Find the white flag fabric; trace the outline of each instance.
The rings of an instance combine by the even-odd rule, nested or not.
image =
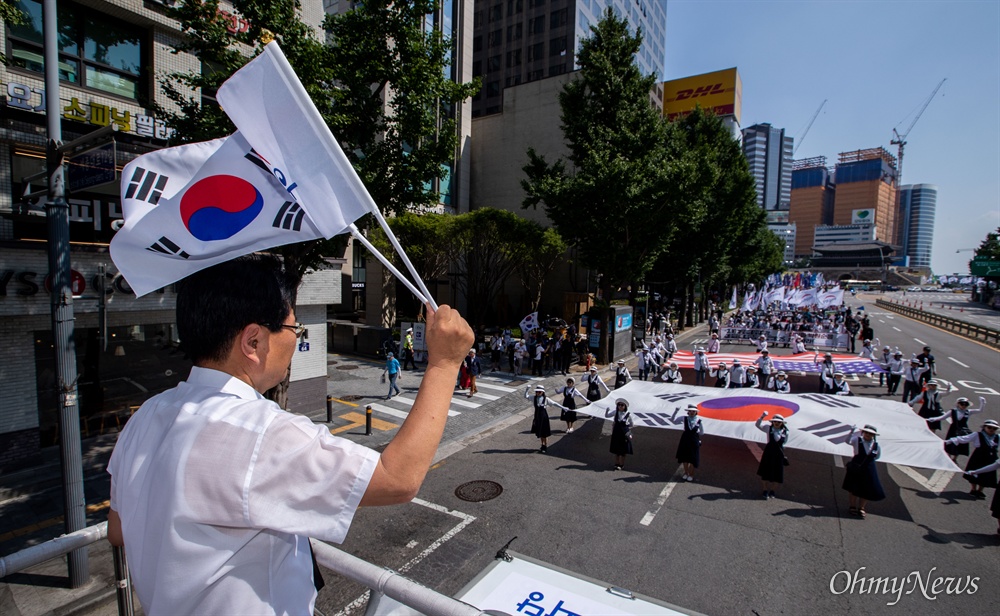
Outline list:
[[[817,298],[817,306],[821,309],[825,309],[831,307],[838,307],[843,304],[844,290],[838,287],[839,288],[818,293]]]
[[[765,300],[765,305],[769,305],[773,302],[783,302],[785,295],[785,289],[782,285],[773,289],[767,293]]]
[[[538,319],[538,311],[531,313],[522,319],[520,323],[520,328],[523,333],[527,333],[535,329],[539,328]]]
[[[755,427],[755,422],[765,411],[769,417],[779,413],[785,418],[789,433],[787,447],[850,457],[855,454],[848,441],[852,426],[862,427],[869,423],[877,428],[882,449],[881,462],[930,469],[961,472],[943,449],[943,441],[927,428],[926,421],[902,402],[820,394],[785,395],[756,389],[722,389],[634,380],[599,401],[576,408],[577,412],[605,419],[618,397],[626,399],[636,426],[681,430],[686,407],[691,404],[698,406],[705,434],[765,443],[767,435]]]
[[[732,310],[736,309],[737,305],[737,288],[734,284],[731,298],[729,304],[729,309]]]
[[[274,174],[309,214],[326,238],[345,232],[350,224],[376,207],[370,195],[276,43],[270,42],[263,52],[229,78],[218,90],[217,99],[225,112],[256,151],[270,166]]]
[[[112,259],[138,297],[149,293],[205,268],[251,252],[324,237],[311,218],[256,155],[238,132],[226,138],[158,150],[136,158],[123,168],[121,192],[125,224],[114,236],[110,245]]]
[[[800,301],[799,305],[809,307],[817,306],[818,302],[818,298],[817,289],[813,288],[801,290]]]

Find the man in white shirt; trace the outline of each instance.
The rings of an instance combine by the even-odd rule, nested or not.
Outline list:
[[[335,542],[343,541],[357,507],[406,503],[416,495],[440,441],[459,365],[474,339],[471,329],[458,313],[445,305],[427,314],[428,365],[411,413],[382,454],[331,435],[326,427],[285,411],[260,395],[283,380],[305,326],[297,323],[291,303],[295,285],[275,257],[252,255],[217,265],[188,277],[178,285],[177,324],[182,346],[195,363],[187,381],[148,400],[131,418],[119,438],[107,469],[112,476],[107,538],[114,545],[125,545],[136,591],[146,614],[313,614],[317,584],[309,537]]]

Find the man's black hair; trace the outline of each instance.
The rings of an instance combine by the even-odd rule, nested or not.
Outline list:
[[[290,313],[296,284],[277,258],[269,255],[255,254],[245,256],[213,266],[189,276],[177,284],[176,317],[181,346],[195,364],[204,361],[222,361],[226,356],[235,338],[248,324],[259,324],[274,332],[278,332]]]

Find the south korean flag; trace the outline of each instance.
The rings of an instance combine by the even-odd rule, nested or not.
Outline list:
[[[138,297],[154,291],[204,268],[256,251],[324,237],[308,214],[256,154],[238,131],[226,138],[158,150],[135,159],[124,168],[122,178],[124,224],[112,240],[110,249],[113,260]]]

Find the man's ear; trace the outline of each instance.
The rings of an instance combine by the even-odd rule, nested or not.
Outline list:
[[[261,363],[261,357],[258,351],[259,345],[264,344],[263,339],[263,328],[258,324],[253,323],[246,326],[239,334],[237,338],[237,343],[240,355],[255,363]]]

